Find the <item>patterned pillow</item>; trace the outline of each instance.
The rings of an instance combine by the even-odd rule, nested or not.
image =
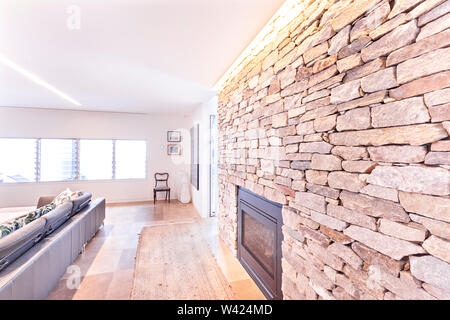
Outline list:
[[[18,217],[11,221],[4,223],[0,225],[0,238],[2,238],[21,228],[56,208],[56,205],[53,203],[46,205],[28,213],[28,214]]]
[[[23,217],[21,217],[9,222],[4,223],[1,225],[0,226],[0,238],[2,238],[19,229],[23,227],[24,220]]]
[[[79,191],[72,191],[68,188],[57,196],[53,201],[52,203],[55,203],[56,206],[58,206],[66,202],[73,200],[82,195],[83,195],[83,192]]]

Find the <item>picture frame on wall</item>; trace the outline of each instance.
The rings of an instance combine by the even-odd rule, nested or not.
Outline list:
[[[167,141],[170,142],[181,142],[181,132],[179,131],[168,131],[167,134]]]
[[[181,146],[178,144],[168,144],[167,149],[168,156],[169,155],[181,155]]]

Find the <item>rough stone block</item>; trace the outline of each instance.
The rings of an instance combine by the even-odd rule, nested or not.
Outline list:
[[[341,160],[337,157],[333,155],[325,155],[315,154],[312,156],[311,163],[311,169],[329,171],[340,170],[342,169],[341,164]]]
[[[429,107],[430,107],[438,105],[446,104],[450,103],[450,88],[446,88],[446,89],[436,91],[425,94],[424,97],[425,104]],[[449,33],[449,37],[450,39],[450,35]]]
[[[426,13],[419,17],[418,24],[420,26],[422,26],[444,15],[449,12],[450,12],[450,3],[448,0],[443,3]]]
[[[400,260],[404,257],[409,255],[425,253],[422,247],[407,241],[398,239],[388,236],[357,226],[349,226],[343,233],[347,235],[354,239],[383,254],[396,260]]]
[[[371,196],[379,198],[396,202],[399,202],[398,193],[398,191],[394,189],[370,184],[366,186],[361,190],[361,193]]]
[[[360,97],[360,87],[361,83],[360,80],[354,80],[347,83],[334,88],[331,91],[331,98],[330,102],[333,104],[343,103],[344,102],[355,99]]]
[[[328,51],[328,44],[329,43],[325,42],[321,44],[306,51],[303,55],[304,63],[306,64],[311,61],[315,59]]]
[[[423,248],[429,253],[433,256],[434,256],[448,263],[450,263],[450,242],[442,239],[433,235],[427,239],[422,245]]]
[[[324,185],[328,184],[327,183],[328,172],[324,171],[308,170],[305,172],[306,180],[309,182],[313,184]]]
[[[415,222],[419,223],[429,230],[431,234],[447,239],[450,239],[450,224],[438,220],[427,218],[419,215],[413,214],[409,214],[410,218]]]
[[[332,55],[337,54],[340,50],[348,44],[349,40],[349,35],[351,27],[352,26],[348,25],[338,32],[330,41],[330,47],[327,54]]]
[[[302,116],[300,118],[300,122],[303,122],[313,120],[322,117],[330,115],[338,111],[335,105],[328,105],[330,106],[326,106],[315,109],[307,112]]]
[[[350,161],[347,160],[342,162],[342,166],[344,170],[348,172],[361,173],[369,173],[377,166],[377,162],[367,161],[354,161],[350,160]]]
[[[420,0],[396,0],[394,4],[394,6],[391,12],[388,17],[388,19],[390,19],[403,12],[411,8],[420,2],[422,1]]]
[[[328,176],[328,183],[331,188],[347,190],[355,192],[359,192],[365,185],[365,182],[361,178],[359,174],[357,174],[346,172],[341,172],[343,171],[338,172],[330,172]]]
[[[295,202],[305,207],[318,212],[321,213],[326,213],[326,202],[324,197],[319,195],[314,194],[309,192],[296,192],[295,197]]]
[[[299,152],[310,153],[314,153],[329,154],[333,146],[325,142],[311,142],[309,143],[300,143],[300,145]]]
[[[318,213],[312,210],[311,215],[311,219],[316,222],[322,225],[324,225],[330,228],[340,231],[344,230],[348,225],[347,223],[332,217],[325,214]]]
[[[399,84],[403,84],[438,72],[443,71],[450,69],[450,48],[442,48],[428,53],[401,63],[397,67],[397,80]]]
[[[395,276],[397,276],[402,268],[403,268],[404,262],[395,260],[390,258],[389,257],[378,252],[365,246],[358,242],[353,242],[351,246],[354,251],[366,262],[370,265],[375,265],[380,267],[384,270]]]
[[[345,81],[349,81],[357,79],[373,74],[378,71],[384,68],[385,63],[385,59],[383,58],[377,58],[365,64],[350,70],[346,72]]]
[[[287,126],[288,115],[287,112],[285,112],[283,113],[277,114],[272,116],[272,126],[273,128],[277,128]]]
[[[345,235],[341,232],[335,230],[322,225],[321,227],[320,225],[320,231],[325,235],[334,241],[344,244],[348,244],[353,242],[353,239]]]
[[[327,116],[319,118],[314,120],[314,130],[318,132],[323,132],[333,130],[336,126],[337,119],[337,115],[329,115],[331,116]]]
[[[401,86],[395,89],[389,90],[389,96],[397,100],[399,100],[419,95],[433,91],[442,89],[450,86],[450,71],[447,71],[439,73],[433,75],[415,80]]]
[[[329,251],[336,256],[339,257],[352,267],[352,268],[357,269],[361,269],[363,262],[361,258],[349,247],[341,244],[339,243],[334,243],[329,246],[327,250]]]
[[[357,53],[344,58],[337,61],[337,67],[340,73],[346,72],[346,71],[362,65],[363,63],[361,56],[359,53]]]
[[[356,225],[370,229],[376,231],[376,220],[372,217],[362,214],[360,214],[356,211],[354,212],[351,210],[338,205],[328,204],[327,209],[327,213],[328,215],[339,219],[347,222],[351,224]]]
[[[448,133],[441,124],[425,124],[421,125],[388,128],[378,129],[373,129],[362,131],[353,131],[333,133],[329,134],[330,143],[334,145],[345,146],[378,146],[392,144],[398,144],[421,145],[437,141],[447,137]]]
[[[378,166],[371,173],[367,180],[368,183],[374,184],[397,189],[402,191],[435,195],[448,195],[450,192],[450,175],[449,171],[443,168],[438,168],[419,166],[393,167],[388,166]]]
[[[359,108],[347,111],[345,114],[337,117],[336,129],[339,131],[352,130],[358,130],[370,128],[371,117],[370,114],[370,109],[368,106],[363,108]]]
[[[361,54],[362,60],[366,62],[387,54],[395,50],[411,43],[415,40],[419,30],[416,19],[409,22],[396,28],[392,31],[370,45],[366,47],[361,50]]]
[[[362,78],[361,83],[361,87],[363,91],[368,93],[380,91],[380,90],[389,89],[397,86],[395,67],[390,67],[392,68],[387,68],[371,74]]]
[[[338,199],[340,191],[324,186],[307,183],[306,186],[307,189],[313,193],[325,196],[328,199]]]
[[[420,280],[449,292],[450,292],[450,265],[434,257],[427,255],[428,256],[416,257],[410,257],[410,269],[413,276]]]
[[[371,110],[372,126],[376,128],[382,127],[397,126],[424,123],[429,122],[430,118],[428,110],[424,104],[422,96],[415,98],[411,98],[374,107]]]
[[[329,67],[335,63],[336,63],[337,59],[337,55],[335,54],[323,59],[319,60],[315,62],[312,69],[313,73],[316,73],[321,71]]]
[[[421,28],[421,31],[417,37],[417,41],[419,41],[423,39],[438,33],[450,27],[450,13],[449,13],[435,20],[426,25]]]
[[[361,194],[346,191],[342,191],[340,196],[343,206],[354,211],[359,213],[364,214],[378,218],[383,217],[389,219],[393,221],[402,222],[406,223],[410,221],[408,214],[405,211],[400,205],[394,202],[376,198]]]
[[[379,147],[369,147],[368,150],[371,160],[375,161],[388,162],[413,163],[419,163],[424,161],[427,152],[427,148],[423,146],[383,146]]]
[[[424,242],[426,235],[426,230],[412,227],[385,219],[380,219],[379,231],[387,235],[393,236],[393,237],[405,240],[416,242]]]
[[[394,277],[388,273],[378,267],[374,266],[369,266],[369,279],[379,284],[395,294],[398,298],[402,299],[423,300],[435,300],[435,298],[419,287],[410,274],[403,272],[400,273],[400,278]]]
[[[332,149],[331,153],[335,155],[341,157],[346,160],[359,160],[367,157],[368,155],[366,148],[362,147],[352,147],[340,146],[336,146]]]
[[[350,6],[341,11],[331,22],[331,24],[334,30],[337,31],[341,30],[344,27],[350,24],[367,11],[375,5],[381,1],[379,0],[362,0],[354,3]]]
[[[338,59],[341,59],[353,54],[360,52],[362,48],[363,48],[371,42],[371,38],[369,37],[364,37],[364,36],[357,39],[350,44],[342,48],[338,53]]]
[[[399,191],[399,197],[401,205],[409,212],[417,213],[417,214],[439,220],[450,222],[450,211],[447,209],[450,208],[450,199],[442,197],[437,197],[415,193],[405,192]]]
[[[450,165],[450,152],[429,152],[426,157],[425,160],[425,164],[430,165]]]
[[[450,29],[424,39],[412,44],[401,48],[393,52],[387,57],[386,62],[386,66],[390,66],[398,64],[402,62],[416,57],[429,52],[450,45]]]
[[[387,21],[377,28],[369,33],[369,37],[373,40],[379,39],[381,37],[399,26],[403,24],[407,21],[407,14],[403,13],[399,15],[398,15],[394,18]]]

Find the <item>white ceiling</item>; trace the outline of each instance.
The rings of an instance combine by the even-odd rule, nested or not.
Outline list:
[[[33,82],[10,68],[0,64],[0,106],[55,108],[126,112],[163,113],[188,112],[195,106],[215,95],[211,88],[253,39],[282,4],[283,0],[31,0],[0,0],[0,54],[36,75],[83,105],[78,107]],[[67,8],[75,3],[81,10],[81,25],[79,30],[70,30],[67,26],[68,15]]]

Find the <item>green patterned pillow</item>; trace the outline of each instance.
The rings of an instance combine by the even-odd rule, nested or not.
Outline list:
[[[0,224],[0,229],[1,235],[0,233],[1,238],[2,238],[19,229],[23,227],[24,223],[24,218],[22,217],[9,222],[3,223],[1,226]]]
[[[6,236],[28,224],[40,217],[46,214],[55,209],[56,205],[53,203],[49,204],[34,210],[25,215],[18,217],[11,221],[4,223],[0,225],[0,239]]]

